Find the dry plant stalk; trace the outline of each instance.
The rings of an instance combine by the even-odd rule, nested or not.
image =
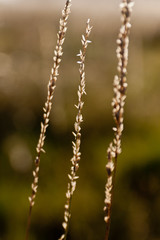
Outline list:
[[[108,177],[107,182],[105,188],[105,199],[104,203],[105,203],[104,209],[105,215],[104,219],[106,223],[106,235],[105,240],[108,240],[110,227],[111,211],[112,202],[113,194],[113,190],[115,178],[117,159],[118,156],[121,152],[121,139],[124,126],[123,122],[124,118],[124,108],[126,96],[127,82],[127,77],[126,79],[127,71],[128,57],[129,35],[130,30],[131,26],[130,21],[130,17],[134,3],[130,0],[123,0],[120,5],[121,11],[121,16],[122,26],[121,26],[117,41],[117,50],[116,50],[118,61],[118,65],[117,69],[119,74],[115,76],[113,86],[114,93],[114,97],[112,101],[113,113],[113,117],[116,124],[116,127],[113,128],[114,134],[114,138],[112,142],[111,142],[107,151],[108,161],[106,167]]]
[[[80,57],[80,61],[76,62],[81,66],[79,66],[80,78],[80,86],[79,84],[77,95],[78,93],[78,104],[74,106],[78,109],[78,112],[76,116],[76,120],[74,125],[74,129],[73,136],[75,137],[75,141],[72,142],[73,152],[73,156],[71,160],[72,165],[70,174],[68,174],[69,181],[66,194],[66,203],[64,207],[65,208],[64,213],[64,221],[62,224],[64,231],[64,235],[63,233],[59,239],[60,240],[66,240],[69,226],[69,222],[71,215],[71,207],[72,197],[76,188],[76,182],[79,177],[77,176],[77,172],[79,168],[79,164],[81,156],[80,148],[81,140],[81,124],[83,121],[82,110],[84,103],[82,100],[83,95],[86,94],[85,89],[85,65],[86,51],[89,43],[91,43],[91,42],[88,38],[91,32],[92,27],[90,25],[90,19],[88,19],[86,27],[86,31],[84,36],[83,34],[81,39],[82,45],[83,50],[80,50],[80,54],[76,55]]]
[[[63,49],[63,44],[65,39],[65,35],[67,30],[67,21],[70,13],[71,1],[72,0],[67,0],[64,8],[62,11],[62,18],[60,19],[59,26],[59,30],[57,36],[57,44],[54,52],[53,63],[53,68],[51,69],[50,80],[49,78],[48,88],[47,99],[45,103],[45,105],[43,109],[44,113],[43,114],[43,121],[41,124],[41,131],[36,150],[37,151],[37,155],[35,159],[35,169],[33,172],[33,178],[34,176],[33,182],[31,186],[32,192],[30,197],[29,198],[30,207],[29,212],[27,227],[26,235],[25,239],[27,240],[28,238],[29,230],[30,226],[31,216],[32,209],[35,203],[35,199],[37,191],[38,185],[39,168],[40,164],[40,160],[41,152],[45,152],[43,148],[45,139],[46,130],[49,124],[49,118],[51,110],[52,104],[52,100],[56,86],[57,78],[59,74],[59,70],[61,59],[62,61]]]

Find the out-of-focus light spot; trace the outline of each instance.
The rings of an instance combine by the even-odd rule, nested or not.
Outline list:
[[[17,136],[10,136],[5,143],[5,149],[7,150],[9,157],[10,164],[13,169],[18,172],[22,172],[22,173],[26,172],[30,170],[32,165],[32,157],[29,149],[27,145],[24,141],[24,140],[20,138]]]
[[[28,146],[26,146],[22,144],[18,144],[20,145],[16,145],[11,149],[9,154],[11,166],[17,171],[21,172],[25,172],[29,170],[31,166],[31,155],[27,147]]]

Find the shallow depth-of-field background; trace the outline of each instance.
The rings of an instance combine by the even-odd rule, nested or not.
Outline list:
[[[89,4],[84,1],[73,1],[72,13],[69,19],[68,30],[64,47],[64,53],[54,98],[50,125],[47,131],[47,136],[45,146],[46,153],[41,158],[39,187],[35,206],[33,210],[30,240],[49,240],[58,239],[62,231],[61,223],[63,219],[63,213],[67,183],[67,174],[70,168],[70,159],[72,155],[72,134],[76,111],[74,105],[77,101],[76,94],[79,78],[77,59],[76,55],[81,47],[80,38],[84,31],[87,18],[91,16],[91,22],[94,27],[91,36],[92,44],[89,46],[86,65],[87,96],[85,96],[84,121],[82,128],[82,143],[81,147],[82,157],[80,164],[78,185],[73,201],[71,226],[68,240],[97,240],[104,239],[105,231],[105,225],[103,219],[104,186],[106,181],[106,149],[113,136],[112,129],[113,125],[111,103],[112,95],[112,83],[116,70],[117,61],[115,52],[116,48],[116,40],[120,24],[119,0],[112,4],[108,1],[102,1],[102,6],[93,1]],[[46,98],[49,75],[52,64],[52,57],[56,42],[56,35],[59,19],[65,1],[42,2],[32,1],[33,6],[23,5],[21,1],[14,3],[5,1],[0,3],[0,240],[19,240],[24,238],[29,206],[28,197],[31,191],[30,186],[32,179],[32,168],[35,155],[35,148],[38,140],[42,115],[42,108]],[[110,240],[160,240],[160,17],[158,17],[158,10],[160,6],[158,1],[139,1],[133,12],[129,57],[127,99],[125,109],[125,128],[122,140],[122,152],[118,162]]]

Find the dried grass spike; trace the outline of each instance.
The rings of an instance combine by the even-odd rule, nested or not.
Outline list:
[[[67,20],[70,14],[71,0],[67,0],[65,6],[63,11],[62,9],[62,18],[60,19],[59,26],[59,30],[57,36],[57,43],[56,48],[54,52],[53,63],[53,67],[51,70],[51,72],[48,85],[47,100],[46,99],[45,105],[43,109],[44,112],[43,117],[43,121],[41,124],[41,130],[40,135],[36,149],[37,153],[37,155],[35,159],[35,169],[33,172],[34,180],[33,178],[32,188],[31,186],[32,191],[31,195],[29,198],[29,202],[30,206],[28,220],[26,234],[25,239],[27,240],[29,232],[31,217],[32,208],[35,203],[35,199],[37,191],[38,186],[39,170],[41,152],[45,153],[45,150],[43,149],[45,138],[46,130],[48,126],[49,122],[49,118],[51,110],[52,104],[52,100],[56,86],[57,77],[59,74],[59,68],[61,60],[61,58],[63,54],[63,44],[65,39],[65,35],[67,30],[66,24],[67,26]]]
[[[77,172],[79,168],[80,156],[81,156],[80,149],[81,139],[81,135],[80,130],[81,132],[81,128],[80,126],[83,121],[82,112],[82,110],[84,103],[82,100],[83,95],[86,94],[85,89],[85,63],[86,53],[87,47],[90,42],[88,38],[91,32],[92,27],[90,25],[90,20],[87,21],[87,22],[85,35],[82,35],[82,40],[81,38],[82,46],[83,50],[80,50],[80,52],[78,55],[80,59],[80,61],[76,62],[79,64],[80,80],[80,85],[79,85],[77,93],[78,97],[78,104],[74,106],[78,109],[78,112],[76,116],[76,120],[74,126],[75,131],[74,129],[73,135],[75,139],[72,143],[73,152],[73,156],[71,160],[72,165],[70,174],[68,174],[69,181],[66,196],[66,201],[64,209],[64,221],[62,224],[64,230],[64,234],[58,239],[61,240],[66,240],[69,226],[69,222],[71,215],[71,205],[72,197],[76,188],[76,181],[79,177],[77,176]]]
[[[130,0],[122,0],[122,3],[120,4],[121,12],[121,19],[122,23],[118,37],[117,42],[117,48],[116,52],[118,61],[117,71],[118,69],[118,75],[116,75],[114,79],[113,86],[114,96],[112,101],[113,113],[113,117],[116,125],[113,129],[114,133],[114,137],[113,141],[110,145],[107,152],[108,162],[106,166],[107,173],[108,177],[107,182],[105,188],[105,198],[104,202],[105,204],[104,209],[105,215],[104,220],[106,223],[106,233],[105,240],[108,240],[109,236],[110,225],[111,211],[113,191],[114,185],[117,160],[118,155],[121,153],[121,138],[124,127],[123,123],[124,117],[124,109],[126,94],[127,85],[127,81],[126,74],[127,76],[128,55],[129,37],[129,33],[131,26],[130,21],[130,17],[134,3]]]

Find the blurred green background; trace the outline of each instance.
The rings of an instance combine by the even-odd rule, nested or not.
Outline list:
[[[91,36],[92,44],[89,46],[86,65],[87,96],[85,96],[84,121],[82,128],[82,143],[81,147],[82,157],[80,164],[78,185],[73,199],[71,223],[68,240],[97,240],[104,239],[105,231],[105,225],[103,218],[104,187],[106,180],[106,150],[113,137],[112,129],[114,125],[112,117],[111,101],[113,96],[112,87],[113,78],[116,73],[117,60],[115,52],[116,48],[116,40],[120,24],[120,15],[117,1],[112,5],[109,1],[101,6],[95,2],[88,4],[82,1],[80,5],[73,1],[73,7],[69,22],[60,74],[54,98],[50,125],[47,131],[47,136],[45,146],[46,154],[43,154],[41,161],[39,185],[35,206],[33,210],[30,240],[58,239],[62,232],[61,223],[63,219],[63,213],[67,183],[67,175],[70,168],[70,160],[72,156],[73,125],[75,120],[76,110],[73,105],[77,103],[76,93],[79,79],[77,60],[76,55],[81,47],[80,37],[84,31],[87,18],[91,16],[91,22],[94,27]],[[56,42],[56,35],[59,20],[64,1],[50,3],[47,8],[44,3],[38,8],[38,3],[31,7],[23,5],[20,1],[16,3],[0,3],[0,145],[0,240],[17,240],[24,239],[29,206],[28,197],[31,191],[30,186],[32,179],[33,162],[35,157],[35,150],[39,135],[42,110],[47,95],[47,85],[52,64],[52,57]],[[160,98],[160,19],[157,13],[158,1],[154,0],[143,5],[144,1],[139,1],[134,9],[132,21],[133,25],[131,33],[129,52],[128,80],[129,84],[125,109],[125,128],[122,140],[122,153],[119,158],[118,163],[111,229],[110,240],[160,240]]]

